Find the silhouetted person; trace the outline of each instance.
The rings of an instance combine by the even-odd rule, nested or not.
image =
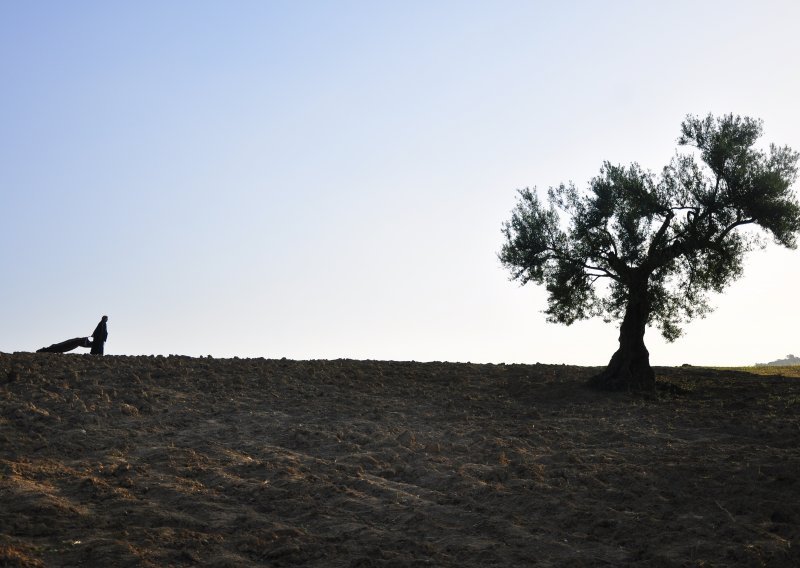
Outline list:
[[[108,316],[104,315],[98,324],[91,336],[92,338],[91,349],[90,354],[103,355],[104,351],[104,344],[107,339],[108,335],[106,322],[108,321]]]

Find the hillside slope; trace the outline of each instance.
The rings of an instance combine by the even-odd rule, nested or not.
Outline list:
[[[581,386],[593,369],[564,366],[489,365],[355,361],[217,360],[207,358],[19,354],[0,354],[0,565],[8,566],[562,566],[800,565],[800,380],[694,368],[657,370],[672,386],[650,400],[627,394],[600,394]]]

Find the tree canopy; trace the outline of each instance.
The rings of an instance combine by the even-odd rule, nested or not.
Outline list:
[[[604,388],[653,388],[654,377],[643,341],[645,326],[656,325],[669,342],[680,336],[682,324],[709,311],[708,291],[719,292],[741,275],[745,253],[771,239],[780,245],[794,249],[800,226],[800,206],[791,187],[797,176],[798,153],[787,147],[770,145],[767,151],[754,147],[762,132],[762,121],[731,115],[685,118],[678,143],[692,151],[677,153],[658,175],[634,163],[626,167],[606,162],[584,192],[571,183],[549,188],[545,205],[535,189],[521,189],[510,220],[503,224],[505,239],[499,258],[515,280],[545,285],[548,293],[547,320],[567,324],[594,316],[621,321],[620,347],[606,370],[593,383]]]

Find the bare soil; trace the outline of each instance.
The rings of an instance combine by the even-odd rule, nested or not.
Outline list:
[[[800,379],[697,368],[658,368],[660,388],[655,396],[598,393],[583,386],[595,369],[566,366],[352,361],[317,361],[19,354],[0,354],[0,566],[266,566],[353,567],[460,566],[800,566]]]

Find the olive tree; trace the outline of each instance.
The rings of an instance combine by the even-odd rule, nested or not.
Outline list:
[[[619,347],[603,372],[593,378],[590,384],[605,389],[653,389],[656,382],[644,341],[646,326],[655,325],[669,342],[680,336],[682,324],[709,311],[708,292],[719,292],[741,275],[745,253],[757,246],[764,246],[767,236],[784,247],[795,248],[800,225],[800,207],[791,186],[796,179],[798,156],[791,148],[771,145],[767,151],[754,147],[762,132],[762,121],[733,115],[700,117],[688,116],[682,124],[678,144],[691,150],[677,154],[659,175],[643,169],[635,163],[627,167],[606,162],[584,192],[571,183],[549,188],[546,204],[533,188],[520,190],[511,218],[502,226],[505,239],[499,258],[515,281],[544,284],[548,293],[547,320],[565,324],[596,316],[620,323]]]

